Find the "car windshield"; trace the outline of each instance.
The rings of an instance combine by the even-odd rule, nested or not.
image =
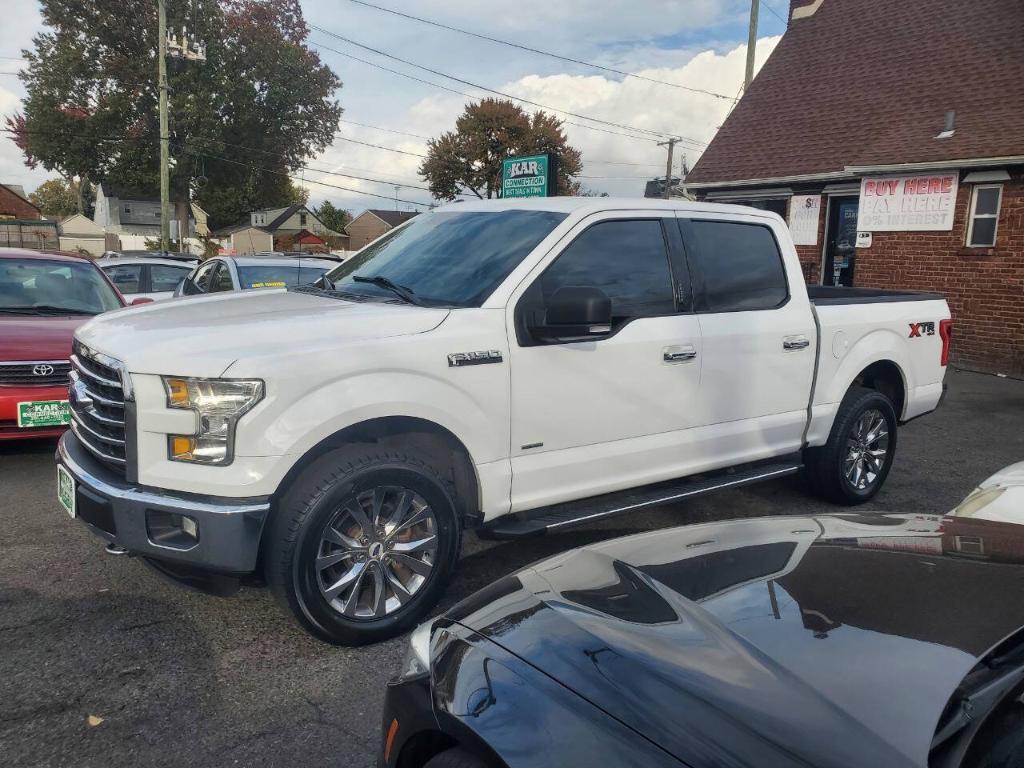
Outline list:
[[[0,314],[86,314],[93,315],[119,308],[122,304],[115,291],[94,266],[86,262],[52,261],[40,259],[0,259]]]
[[[297,259],[294,264],[245,266],[238,266],[238,274],[242,290],[253,289],[291,287],[313,282],[327,271],[327,267],[321,267],[301,265]]]
[[[395,292],[379,284],[357,281],[353,278],[383,278],[411,293],[420,304],[454,306],[479,306],[537,244],[547,236],[567,215],[559,212],[514,210],[494,212],[437,212],[418,215],[407,224],[364,248],[352,258],[329,272],[327,276],[337,291],[379,298],[394,298]]]

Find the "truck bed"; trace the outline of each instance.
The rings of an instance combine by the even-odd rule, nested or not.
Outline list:
[[[811,303],[821,306],[898,302],[944,300],[944,296],[934,293],[890,290],[886,289],[833,286],[826,286],[808,285],[807,290]]]

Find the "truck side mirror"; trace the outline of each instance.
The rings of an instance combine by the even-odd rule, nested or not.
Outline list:
[[[586,286],[565,286],[556,290],[545,304],[543,324],[531,330],[539,339],[555,341],[583,340],[608,334],[611,330],[612,318],[612,307],[610,298],[598,288]]]

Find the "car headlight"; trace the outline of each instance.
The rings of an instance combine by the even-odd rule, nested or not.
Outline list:
[[[398,679],[407,679],[429,673],[430,655],[430,645],[433,620],[420,624],[411,634],[402,667]]]
[[[970,494],[955,508],[951,514],[958,517],[971,518],[998,499],[1006,489],[1000,485],[992,487],[978,487]]]
[[[167,396],[167,407],[172,409],[193,410],[197,415],[197,429],[192,435],[168,434],[168,456],[169,460],[211,465],[227,465],[232,462],[235,429],[238,419],[260,401],[264,394],[264,383],[260,380],[220,379],[206,379],[166,376],[163,380]]]

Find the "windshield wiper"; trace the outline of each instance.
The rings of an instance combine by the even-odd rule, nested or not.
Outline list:
[[[380,275],[375,276],[353,275],[351,279],[355,282],[368,283],[389,290],[407,303],[417,306],[425,306],[422,302],[413,295],[413,290],[407,287],[396,284],[388,278]]]
[[[322,283],[321,287],[326,290],[335,291],[335,284],[327,275],[327,273],[323,273],[317,280]]]
[[[22,306],[8,307],[0,308],[0,312],[15,314],[58,314],[81,315],[95,315],[96,313],[91,311],[43,304],[43,305]]]

